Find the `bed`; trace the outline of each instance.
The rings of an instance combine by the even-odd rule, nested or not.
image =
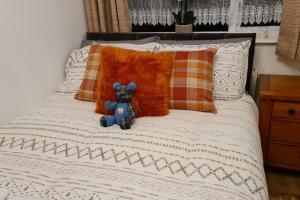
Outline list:
[[[26,113],[20,115],[0,127],[0,199],[19,199],[101,199],[217,199],[268,199],[268,194],[264,171],[258,124],[258,113],[257,108],[252,98],[245,94],[239,99],[231,101],[215,101],[218,112],[217,114],[183,110],[171,110],[169,115],[164,117],[148,117],[138,118],[132,129],[122,130],[118,127],[104,128],[99,125],[99,115],[93,112],[94,108],[94,103],[74,100],[74,94],[56,91],[41,104],[36,106]],[[245,34],[215,34],[211,35],[201,34],[161,34],[161,38],[200,39],[206,37],[222,38],[227,37],[245,37]],[[116,40],[122,38],[134,38],[145,37],[150,34],[103,34],[87,33],[87,39],[99,39]],[[253,38],[249,60],[249,72],[252,70],[253,54],[255,42],[255,35],[247,33],[247,37]],[[246,90],[250,89],[251,74],[248,72]]]

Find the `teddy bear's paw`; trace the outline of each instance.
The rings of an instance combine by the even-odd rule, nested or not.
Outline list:
[[[124,122],[126,123],[121,123],[120,128],[124,130],[129,129],[131,128],[131,124],[128,122]]]
[[[100,126],[107,127],[107,119],[106,121],[105,117],[101,117],[100,119],[100,123],[102,125]]]

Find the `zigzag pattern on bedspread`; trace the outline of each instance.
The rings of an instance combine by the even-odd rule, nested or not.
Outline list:
[[[49,98],[47,102],[37,107],[27,114],[21,115],[16,119],[0,127],[0,188],[7,189],[14,195],[32,199],[225,199],[268,199],[259,143],[259,137],[253,112],[248,105],[251,101],[246,97],[236,102],[221,102],[217,103],[219,111],[218,116],[190,111],[175,112],[164,118],[139,118],[133,130],[123,131],[117,128],[105,129],[98,125],[99,116],[91,112],[91,103],[79,103],[72,99],[70,95],[57,94]],[[199,126],[199,120],[207,121],[209,125]]]

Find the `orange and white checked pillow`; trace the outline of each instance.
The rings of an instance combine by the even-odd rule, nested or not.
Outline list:
[[[212,88],[213,80],[213,64],[215,55],[217,50],[213,48],[205,50],[197,51],[174,51],[174,59],[173,72],[171,77],[169,89],[170,93],[170,108],[175,109],[182,109],[189,110],[202,111],[216,113],[216,109],[213,100],[213,92]]]
[[[95,87],[98,81],[97,75],[100,70],[99,66],[100,64],[100,58],[101,56],[100,51],[102,47],[99,45],[92,45],[89,52],[87,65],[82,82],[78,92],[75,95],[75,99],[86,101],[95,101]]]

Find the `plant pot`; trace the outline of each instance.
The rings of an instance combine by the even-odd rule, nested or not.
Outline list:
[[[180,25],[176,24],[175,28],[175,32],[178,33],[192,33],[193,31],[193,26],[192,24],[184,25]]]

